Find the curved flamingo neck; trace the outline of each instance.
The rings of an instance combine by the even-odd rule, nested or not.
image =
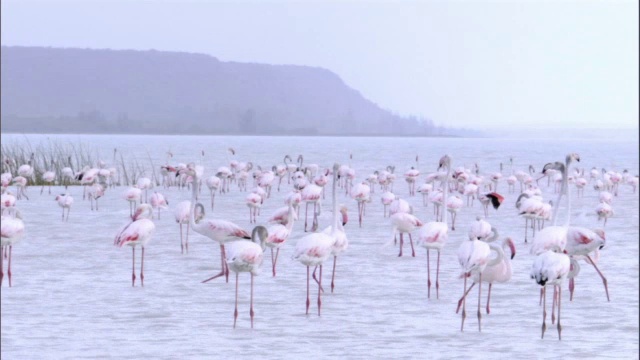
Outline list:
[[[287,223],[286,227],[289,232],[291,232],[293,225],[294,210],[292,202],[289,202],[288,206],[288,210]]]
[[[197,176],[194,171],[192,189],[192,197],[190,206],[189,221],[190,226],[195,232],[196,227],[195,218],[195,210],[196,204],[197,190],[197,186],[195,185],[197,182],[198,177]]]
[[[494,244],[490,244],[490,249],[496,252],[497,256],[493,259],[487,263],[487,266],[493,266],[503,261],[505,255],[501,245]]]
[[[443,209],[444,213],[443,218],[443,222],[446,224],[444,225],[448,224],[448,217],[447,200],[448,194],[449,180],[451,169],[451,165],[449,164],[451,163],[447,164],[447,173],[445,177],[443,193]]]
[[[333,175],[332,194],[333,216],[332,228],[331,233],[333,235],[336,233],[339,221],[338,213],[339,213],[338,209],[337,196],[337,187],[339,167],[334,167]]]

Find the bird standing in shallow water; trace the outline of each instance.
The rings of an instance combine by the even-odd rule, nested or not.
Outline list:
[[[234,316],[234,328],[235,328],[238,315],[238,281],[240,272],[249,272],[251,277],[250,306],[250,310],[251,328],[253,328],[254,320],[253,297],[253,291],[254,275],[258,275],[260,267],[263,261],[263,254],[265,247],[265,242],[268,236],[267,228],[260,226],[256,226],[253,230],[251,236],[251,240],[245,240],[233,241],[228,244],[228,249],[226,255],[226,261],[229,268],[236,273],[235,305]]]
[[[150,240],[155,230],[155,225],[151,220],[153,213],[153,208],[148,204],[140,204],[137,208],[132,218],[132,222],[125,226],[116,237],[114,241],[114,245],[121,247],[125,245],[132,247],[132,286],[135,286],[135,281],[136,277],[135,272],[135,247],[140,244],[141,248],[140,284],[144,287],[144,274],[143,272],[145,247]]]

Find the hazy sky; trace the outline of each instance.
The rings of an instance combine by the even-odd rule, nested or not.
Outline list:
[[[1,44],[8,45],[127,49],[150,49],[206,53],[225,61],[307,65],[327,68],[338,74],[345,82],[382,107],[403,115],[430,117],[436,124],[479,129],[510,127],[617,127],[638,128],[638,0],[620,1],[340,1],[193,1],[1,0]]]

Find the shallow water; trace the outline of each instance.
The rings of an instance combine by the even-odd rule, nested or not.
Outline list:
[[[27,236],[13,248],[13,287],[9,288],[5,277],[1,293],[1,354],[3,359],[144,358],[208,358],[250,356],[297,359],[302,357],[371,358],[564,358],[639,358],[638,248],[639,226],[638,194],[623,185],[613,203],[615,214],[606,224],[607,243],[597,264],[608,279],[611,302],[607,302],[602,282],[593,268],[583,262],[574,300],[570,303],[566,283],[562,291],[562,342],[548,315],[545,339],[540,339],[542,308],[538,305],[539,287],[528,277],[533,258],[524,242],[524,223],[513,206],[518,193],[509,193],[504,177],[497,190],[507,198],[497,212],[492,209],[487,220],[516,242],[517,254],[512,263],[515,274],[509,283],[493,285],[490,316],[483,312],[481,333],[477,327],[477,287],[470,294],[464,333],[460,331],[461,316],[454,312],[463,287],[456,252],[476,216],[483,214],[480,204],[463,208],[441,256],[440,299],[427,299],[426,250],[418,247],[414,258],[406,244],[403,258],[391,241],[391,224],[384,218],[377,188],[359,229],[356,202],[340,192],[339,200],[349,206],[350,222],[345,228],[351,245],[338,260],[335,293],[329,291],[331,261],[325,265],[323,276],[322,316],[316,313],[317,288],[312,286],[311,313],[305,316],[306,269],[290,257],[297,239],[303,236],[304,219],[295,223],[293,235],[280,252],[277,278],[270,275],[270,259],[266,255],[261,276],[255,277],[255,329],[249,327],[249,275],[240,274],[238,324],[233,330],[234,274],[227,284],[221,277],[206,284],[199,283],[220,270],[219,246],[199,234],[191,234],[189,254],[180,255],[178,227],[173,217],[173,205],[190,198],[189,190],[155,188],[169,199],[170,209],[154,220],[157,230],[145,253],[145,287],[131,287],[131,250],[113,247],[113,239],[129,215],[128,203],[122,197],[126,187],[108,189],[94,212],[82,197],[82,188],[76,185],[68,190],[76,199],[67,224],[60,221],[61,210],[53,199],[65,189],[55,186],[51,196],[34,187],[27,190],[31,200],[18,201],[26,226]],[[634,175],[638,173],[638,140],[469,139],[162,136],[28,135],[31,146],[48,139],[83,143],[107,160],[115,147],[127,157],[148,164],[147,150],[155,165],[165,162],[167,150],[175,155],[170,163],[202,161],[206,177],[233,158],[268,167],[281,161],[285,154],[305,156],[303,161],[329,167],[335,162],[351,164],[359,182],[375,170],[396,164],[394,192],[409,201],[422,221],[433,221],[432,204],[425,208],[420,194],[411,198],[401,176],[419,154],[421,177],[436,169],[438,160],[445,152],[452,157],[452,167],[478,165],[484,175],[496,171],[513,156],[514,170],[526,170],[530,163],[539,171],[545,163],[564,159],[568,151],[581,154],[580,168],[628,169]],[[217,194],[215,210],[206,216],[230,220],[250,231],[245,195],[233,184],[231,194]],[[572,191],[572,225],[599,227],[595,210],[599,194],[589,185],[580,199]],[[264,203],[257,223],[261,225],[282,202],[291,185],[285,185]],[[330,224],[330,196],[324,201],[320,229]],[[25,142],[23,135],[1,134],[4,144]],[[540,183],[545,199],[557,198],[544,179]],[[482,309],[486,301],[487,285],[483,284]],[[235,157],[226,154],[227,147],[236,149]],[[206,192],[201,201],[208,205],[209,196]]]

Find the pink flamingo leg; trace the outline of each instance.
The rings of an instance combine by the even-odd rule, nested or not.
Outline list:
[[[477,314],[478,320],[478,324],[479,332],[481,332],[481,316],[482,318],[481,311],[481,279],[482,273],[479,274],[479,278],[478,285],[479,285],[478,306]]]
[[[312,272],[312,277],[320,287],[322,292],[323,291],[324,291],[321,286],[321,277],[320,279],[316,277],[316,271],[318,268],[318,266],[317,265],[314,269],[313,274]]]
[[[135,278],[136,280],[135,271],[135,247],[136,246],[132,247],[132,286],[135,286]]]
[[[467,284],[467,274],[464,274],[464,288],[462,300],[462,313],[461,318],[462,316],[461,328],[461,332],[463,332],[465,317],[466,319],[466,304]]]
[[[4,255],[3,257],[1,253],[0,256],[0,286],[1,286],[3,281],[4,275],[4,267],[3,263],[4,259]],[[1,252],[4,252],[5,248],[3,245],[2,249],[3,251]]]
[[[558,286],[558,321],[557,325],[559,340],[561,340],[561,329],[560,318],[561,300],[561,288],[562,287]]]
[[[546,329],[546,322],[545,324],[546,318],[546,289],[544,285],[543,284],[542,291],[543,297],[542,295],[543,301],[543,313],[542,332],[541,339],[545,338],[544,337],[544,333]]]
[[[234,323],[233,327],[235,328],[236,326],[236,322],[238,315],[238,284],[239,272],[237,272],[236,274],[236,278],[235,297],[235,302],[234,319]]]
[[[319,273],[318,292],[318,297],[317,301],[318,309],[318,316],[320,316],[321,310],[321,294],[323,290],[322,289],[321,283],[322,277],[322,265],[323,264],[319,265]]]
[[[486,313],[489,314],[490,314],[490,298],[492,286],[492,283],[489,283],[488,293],[486,309]]]
[[[142,246],[141,255],[141,263],[140,280],[141,285],[143,288],[144,284],[143,285],[144,278],[143,270],[144,264],[144,254],[145,250],[144,246]]]
[[[555,322],[555,310],[557,298],[557,293],[556,286],[554,286],[553,298],[552,305],[552,311],[551,316],[552,326]]]
[[[181,254],[184,254],[184,248],[183,235],[183,231],[182,222],[180,222],[179,225],[180,229],[180,233],[181,249]]]
[[[273,276],[277,275],[276,274],[276,269],[277,261],[279,253],[279,248],[277,248],[276,251],[275,260],[273,266]]]
[[[610,301],[609,293],[608,291],[607,280],[602,273],[598,268],[595,263],[588,254],[587,257],[587,258],[589,261],[594,267],[601,278],[604,285],[607,297],[607,300]]]
[[[228,269],[224,260],[224,246],[220,244],[221,250],[221,272],[201,282],[204,283],[217,278],[223,275],[225,275],[227,279],[227,283],[228,281]]]
[[[188,239],[189,235],[190,223],[187,223],[187,229],[185,239],[185,253],[188,253]]]
[[[403,234],[404,233],[400,232],[400,240],[399,244],[400,250],[398,256],[399,257],[403,256],[402,255],[403,245]]]
[[[463,296],[459,299],[458,304],[456,311],[456,315],[458,313],[465,299],[468,294],[476,284],[474,281],[469,288],[464,292]]]
[[[439,273],[440,255],[440,250],[438,250],[437,264],[436,279],[436,285],[435,283],[436,291],[436,298],[439,299]]]
[[[253,292],[254,276],[252,272],[251,275],[251,282],[250,301],[250,311],[251,327],[253,330],[254,318],[253,299]]]
[[[428,248],[427,250],[427,264],[428,282],[428,297],[430,300],[430,290],[431,286],[430,271],[430,252]]]
[[[9,249],[8,264],[8,268],[7,273],[8,277],[9,287],[13,286],[12,285],[11,277],[12,277],[11,267],[12,251],[12,245],[9,245]]]
[[[310,280],[309,281],[310,275],[310,270],[308,265],[307,268],[307,289],[306,308],[306,313],[304,314],[308,315],[309,311],[310,303],[310,284],[309,286]]]
[[[333,267],[332,275],[331,286],[331,293],[335,292],[334,291],[334,285],[335,273],[337,258],[337,256],[334,256]]]
[[[408,233],[410,239],[410,243],[412,251],[412,257],[415,257],[415,252],[413,243],[411,233]]]

